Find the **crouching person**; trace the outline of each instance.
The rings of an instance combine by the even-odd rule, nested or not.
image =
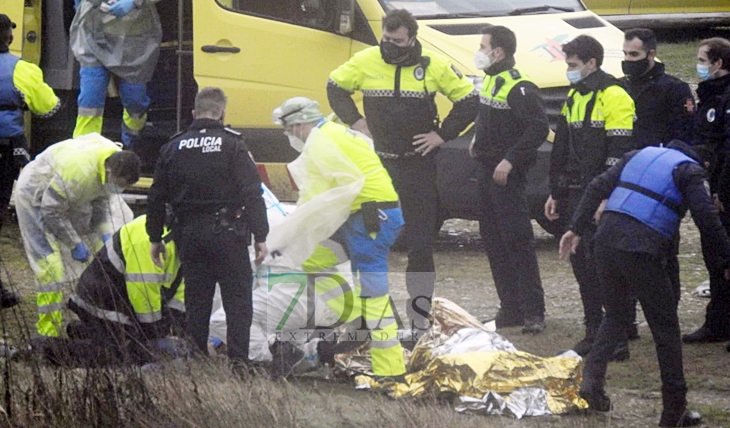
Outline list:
[[[320,218],[319,225],[303,224],[312,236],[316,235],[319,242],[329,238],[342,244],[351,262],[353,276],[360,285],[360,314],[370,331],[372,367],[375,376],[399,379],[405,372],[402,348],[397,337],[397,324],[389,294],[388,273],[388,254],[403,224],[403,217],[392,181],[369,141],[347,128],[324,119],[317,102],[303,97],[296,97],[286,101],[274,111],[274,122],[283,126],[292,146],[303,153],[288,167],[300,191],[296,210],[293,216],[310,214]],[[286,247],[279,251],[286,258]]]
[[[46,358],[53,364],[80,366],[99,366],[121,364],[142,364],[156,360],[158,351],[169,346],[169,341],[162,340],[173,332],[181,331],[185,316],[184,293],[180,265],[172,235],[168,230],[163,237],[167,258],[163,268],[157,267],[149,257],[151,243],[145,230],[146,216],[141,216],[124,226],[110,238],[96,255],[94,260],[85,270],[68,302],[68,308],[80,318],[66,326],[69,339],[49,338],[36,340],[36,344],[42,341]]]

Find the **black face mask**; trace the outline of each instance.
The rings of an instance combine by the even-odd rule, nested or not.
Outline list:
[[[649,66],[649,61],[648,57],[637,61],[622,61],[622,70],[624,74],[631,79],[635,79],[639,77],[647,71]]]
[[[388,64],[395,65],[408,66],[417,64],[421,55],[421,47],[417,40],[412,46],[401,47],[391,42],[385,42],[381,41],[380,48],[381,55],[384,61]]]

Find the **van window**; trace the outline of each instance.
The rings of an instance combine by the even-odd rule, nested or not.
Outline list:
[[[336,18],[337,0],[281,0],[271,1],[249,0],[217,0],[220,5],[236,11],[271,19],[331,32],[335,31],[339,23]]]
[[[434,1],[412,0],[378,0],[386,11],[394,9],[406,9],[419,19],[438,18],[455,18],[481,16],[500,16],[534,14],[559,13],[586,10],[579,0],[463,0],[438,0]]]

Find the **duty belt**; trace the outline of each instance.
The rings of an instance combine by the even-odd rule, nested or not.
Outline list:
[[[376,149],[376,154],[382,159],[393,159],[406,158],[418,155],[420,153],[414,152],[416,151],[410,152],[406,152],[402,154],[397,154],[385,152],[377,151]]]

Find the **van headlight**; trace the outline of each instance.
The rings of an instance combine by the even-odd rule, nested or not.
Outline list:
[[[484,80],[484,76],[482,76],[466,75],[467,79],[472,83],[475,88],[477,92],[481,92],[481,88]]]

